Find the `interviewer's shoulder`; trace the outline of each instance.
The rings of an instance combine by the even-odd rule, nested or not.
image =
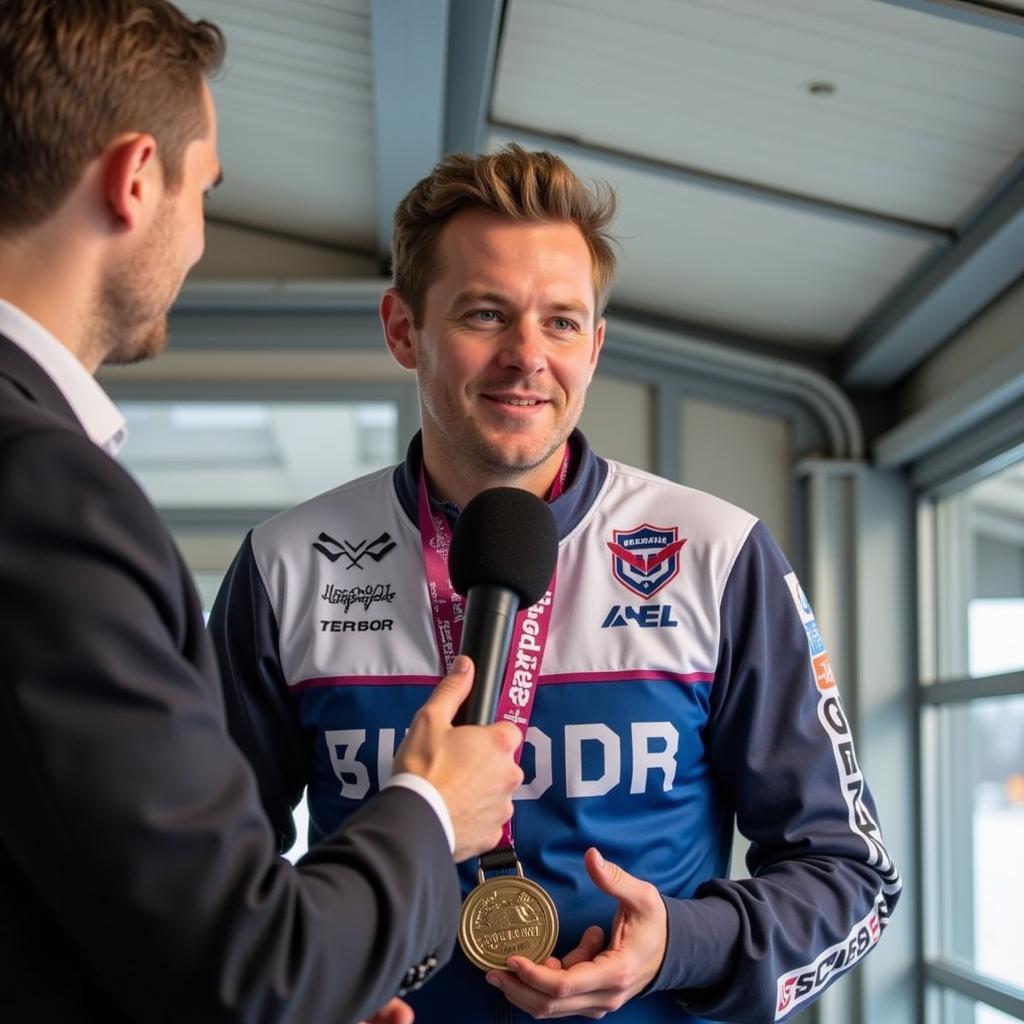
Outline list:
[[[18,520],[27,528],[61,524],[80,532],[89,532],[109,525],[119,533],[162,548],[170,541],[157,513],[136,482],[118,462],[81,433],[44,409],[22,411],[16,416],[0,414],[0,501],[4,506],[4,520]]]

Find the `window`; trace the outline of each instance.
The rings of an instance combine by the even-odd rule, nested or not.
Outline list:
[[[120,458],[166,519],[191,569],[205,609],[208,613],[225,571],[248,529],[271,515],[344,482],[398,461],[399,453],[397,404],[386,400],[317,402],[164,400],[139,402],[128,400],[118,404],[128,421],[129,440]]]
[[[995,1024],[1024,1017],[1024,955],[1019,922],[1024,918],[1024,648],[1024,464],[1016,464],[965,488],[924,496],[919,507],[920,647],[921,677],[919,683],[922,769],[924,937],[927,1024]]]
[[[380,401],[286,402],[127,401],[119,404],[128,422],[129,438],[122,460],[159,508],[224,510],[232,508],[281,510],[345,481],[397,461],[397,410],[394,403]]]
[[[248,529],[274,513],[346,481],[399,461],[398,403],[385,400],[314,402],[250,401],[127,400],[118,403],[128,423],[129,440],[120,458],[166,519],[192,571],[207,615],[226,571]],[[304,800],[295,811],[298,840],[287,856],[293,862],[307,850],[308,815]]]

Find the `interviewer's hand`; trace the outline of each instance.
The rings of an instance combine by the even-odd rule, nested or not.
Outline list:
[[[541,966],[521,957],[509,958],[509,971],[490,971],[486,977],[487,981],[500,989],[513,1004],[537,1018],[561,1017],[571,1015],[600,1018],[617,1009],[647,986],[660,969],[667,941],[667,915],[660,895],[654,886],[603,860],[596,849],[590,848],[584,857],[587,870],[597,887],[620,902],[613,924],[611,939],[605,948],[602,928],[593,925],[585,931],[578,946],[560,961],[552,956]]]
[[[501,827],[513,814],[511,795],[521,782],[524,775],[513,759],[521,738],[515,725],[505,722],[482,726],[452,726],[452,719],[471,690],[474,666],[468,657],[461,655],[455,660],[452,672],[441,681],[413,719],[410,729],[395,755],[394,772],[409,771],[430,781],[444,799],[452,819],[455,835],[454,859],[458,862],[493,848],[500,841]]]

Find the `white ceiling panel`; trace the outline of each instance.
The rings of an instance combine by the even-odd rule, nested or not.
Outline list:
[[[206,17],[221,26],[227,38],[228,52],[224,76],[212,84],[219,114],[219,138],[226,185],[211,196],[207,209],[210,216],[287,234],[373,251],[376,227],[373,197],[375,190],[373,109],[369,0],[185,0],[179,5],[192,17]]]
[[[611,301],[617,305],[795,345],[828,349],[836,347],[918,262],[935,250],[935,243],[909,233],[828,216],[718,190],[691,185],[657,173],[647,173],[596,159],[581,159],[577,153],[566,160],[583,180],[606,180],[618,192],[619,210],[612,231],[621,243],[619,267]],[[492,149],[511,138],[491,136]]]
[[[1024,38],[870,0],[509,0],[491,111],[497,122],[565,136],[583,142],[921,223],[951,227],[971,208],[1024,150]],[[835,84],[832,95],[815,95],[806,87],[815,81]]]

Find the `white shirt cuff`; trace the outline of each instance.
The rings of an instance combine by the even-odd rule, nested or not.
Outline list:
[[[423,777],[407,772],[400,772],[390,777],[382,788],[398,785],[411,790],[417,793],[429,803],[438,818],[446,836],[450,852],[454,854],[455,846],[455,838],[452,820],[448,809],[443,798],[437,789]]]

